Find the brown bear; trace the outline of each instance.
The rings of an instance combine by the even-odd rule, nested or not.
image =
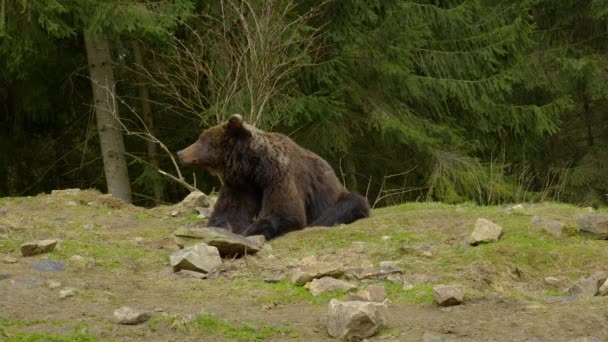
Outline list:
[[[207,226],[222,227],[244,236],[263,235],[268,239],[309,226],[333,226],[342,223],[346,224],[369,216],[369,204],[364,197],[347,191],[340,182],[329,164],[314,153],[301,147],[288,137],[282,134],[265,132],[244,123],[241,116],[235,114],[225,123],[205,130],[194,144],[177,153],[180,161],[183,165],[195,165],[206,169],[220,178],[222,185],[213,212]]]

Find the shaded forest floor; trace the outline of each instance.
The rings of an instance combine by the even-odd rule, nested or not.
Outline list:
[[[269,284],[263,279],[289,273],[303,257],[313,255],[324,261],[339,263],[345,267],[377,266],[381,261],[397,261],[403,269],[403,277],[414,286],[405,291],[400,284],[375,280],[358,282],[360,288],[380,282],[386,287],[389,301],[390,325],[368,341],[604,341],[608,339],[608,297],[559,301],[566,288],[579,278],[608,268],[608,242],[577,236],[555,237],[528,226],[532,216],[558,220],[574,228],[577,214],[587,212],[584,208],[560,204],[527,204],[522,211],[511,212],[502,207],[455,206],[435,203],[416,203],[375,210],[372,217],[347,226],[307,229],[278,238],[256,255],[225,261],[220,271],[205,279],[188,278],[174,274],[169,264],[169,255],[177,249],[171,233],[180,226],[199,222],[195,215],[171,217],[172,207],[146,209],[123,205],[94,191],[64,191],[51,195],[0,199],[0,340],[7,341],[288,341],[329,341],[324,322],[330,298],[347,299],[347,294],[334,293],[314,297],[305,289],[284,280]],[[476,220],[480,216],[503,226],[504,236],[498,242],[472,247],[465,244]],[[432,287],[436,284],[462,284],[467,288],[465,304],[440,309],[432,301]],[[153,317],[144,324],[130,326],[114,324],[111,314],[123,305],[149,310]],[[23,258],[18,251],[21,243],[43,239],[59,239],[58,247],[50,253]],[[45,259],[65,262],[65,270],[53,272],[37,271],[31,264]],[[61,299],[59,293],[66,287],[75,288],[76,296]],[[551,276],[560,279],[556,286],[545,283],[544,278]],[[81,255],[86,262],[74,262],[74,255]]]

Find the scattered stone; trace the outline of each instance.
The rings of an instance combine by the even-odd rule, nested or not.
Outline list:
[[[180,202],[180,205],[186,208],[193,209],[200,207],[205,208],[210,207],[210,202],[209,197],[205,194],[199,191],[194,191],[187,195],[185,199]]]
[[[474,246],[483,243],[493,242],[498,240],[502,234],[502,227],[490,221],[483,218],[478,218],[476,222],[474,230],[468,240],[469,244]]]
[[[347,292],[357,288],[357,286],[345,281],[340,280],[330,277],[323,277],[319,279],[314,279],[310,282],[306,283],[304,287],[308,289],[313,296],[317,296],[321,294],[335,291],[339,290],[343,292]]]
[[[329,335],[339,338],[344,338],[348,340],[363,339],[374,335],[387,324],[388,312],[386,304],[382,303],[353,301],[348,302],[344,302],[334,299],[329,302],[327,325]]]
[[[45,272],[54,272],[63,271],[65,268],[65,263],[64,261],[60,261],[40,260],[42,261],[37,261],[33,263],[31,265],[34,269]]]
[[[564,230],[565,224],[555,220],[545,219],[540,217],[534,216],[531,220],[529,226],[533,228],[538,228],[551,234],[555,236],[562,236]]]
[[[598,281],[593,277],[582,277],[575,282],[567,291],[569,295],[574,296],[587,297],[591,297],[596,295],[598,291]]]
[[[11,256],[7,256],[2,259],[2,261],[3,263],[8,264],[14,264],[18,262],[17,258]]]
[[[384,286],[380,285],[373,285],[364,290],[360,291],[356,294],[349,296],[349,300],[354,301],[380,302],[383,302],[386,298],[386,290]]]
[[[597,294],[601,296],[605,296],[608,295],[608,280],[606,280],[603,284],[599,289],[599,290]]]
[[[285,275],[283,274],[274,274],[264,278],[264,282],[269,283],[277,283],[281,281],[285,278]]]
[[[303,285],[315,279],[327,276],[332,277],[338,277],[344,274],[344,271],[341,265],[334,264],[326,262],[318,261],[313,256],[304,258],[300,261],[300,266],[293,271],[290,280],[292,284],[299,285]]]
[[[202,279],[206,279],[207,278],[207,274],[203,273],[184,269],[177,272],[175,274],[181,277],[188,278]]]
[[[48,239],[50,240],[44,240],[22,244],[20,247],[22,255],[25,256],[30,256],[49,252],[53,250],[57,244],[57,240]]]
[[[222,263],[219,252],[217,248],[203,243],[175,252],[170,256],[170,263],[174,270],[174,271],[185,270],[207,273],[219,267]]]
[[[581,297],[577,296],[553,296],[547,298],[547,303],[551,304],[556,303],[566,304],[575,302],[576,301]]]
[[[356,270],[353,275],[359,280],[372,278],[385,279],[388,275],[393,274],[402,274],[402,269],[397,267],[382,267],[378,268],[360,270]]]
[[[66,288],[60,291],[60,299],[64,299],[70,297],[72,297],[76,295],[76,289],[72,288]]]
[[[580,214],[577,218],[577,222],[581,233],[588,235],[595,238],[602,239],[608,239],[608,214]]]
[[[266,243],[266,237],[265,239],[264,235],[252,235],[254,236],[250,236],[246,237],[246,239],[254,243],[255,245],[260,246]]]
[[[78,269],[87,269],[92,267],[95,265],[95,261],[91,258],[86,258],[79,255],[73,255],[69,260],[70,265],[71,265]]]
[[[400,274],[389,274],[386,278],[386,280],[390,281],[390,282],[398,284],[402,284],[404,283],[404,279],[402,275]]]
[[[555,286],[559,286],[560,282],[560,280],[558,278],[551,276],[544,278],[544,282],[550,285]]]
[[[46,282],[46,286],[51,289],[55,289],[61,287],[62,285],[59,281],[53,280],[49,280]]]
[[[150,314],[146,311],[138,310],[133,308],[127,307],[122,307],[119,309],[115,310],[113,314],[115,319],[118,324],[122,324],[133,325],[142,323],[146,321],[150,318]]]
[[[198,243],[203,242],[210,246],[216,247],[222,257],[228,257],[241,256],[247,254],[255,254],[260,250],[261,246],[242,236],[232,233],[226,229],[214,227],[198,228],[188,226],[184,226],[177,229],[174,233],[175,236],[180,238],[185,247],[189,243]],[[180,240],[176,240],[180,245]]]
[[[408,291],[413,289],[414,287],[414,285],[408,281],[406,280],[405,279],[403,285],[402,289],[405,291]]]
[[[433,287],[433,296],[436,303],[441,306],[451,306],[463,303],[465,290],[464,286],[458,285],[437,285]]]

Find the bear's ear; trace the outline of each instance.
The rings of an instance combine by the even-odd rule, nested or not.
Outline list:
[[[251,134],[247,128],[244,123],[241,115],[237,114],[233,114],[228,120],[226,123],[226,126],[227,132],[233,135],[238,136],[248,136]]]

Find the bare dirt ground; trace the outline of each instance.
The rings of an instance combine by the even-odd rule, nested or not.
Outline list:
[[[178,248],[173,241],[172,232],[181,225],[202,223],[193,215],[170,217],[172,207],[145,209],[128,206],[93,191],[64,191],[52,195],[0,199],[0,341],[330,341],[324,322],[330,298],[346,299],[346,294],[333,294],[314,297],[305,289],[283,280],[268,284],[264,278],[289,273],[301,258],[310,255],[348,267],[376,266],[380,261],[398,261],[403,267],[403,276],[415,286],[410,291],[386,280],[351,281],[363,288],[378,283],[386,285],[389,301],[390,325],[368,341],[608,341],[608,297],[569,300],[563,291],[577,279],[608,268],[608,242],[575,236],[557,238],[529,228],[528,223],[533,214],[555,219],[574,226],[576,215],[586,209],[566,205],[550,204],[529,205],[522,212],[512,213],[500,207],[455,206],[439,204],[412,204],[373,211],[372,217],[348,226],[306,229],[274,240],[257,255],[225,261],[220,270],[204,280],[175,275],[169,264],[169,255]],[[501,241],[472,248],[464,243],[477,217],[485,217],[503,226],[505,234]],[[467,290],[465,304],[441,309],[433,303],[431,292],[433,284],[464,284]],[[118,325],[113,320],[112,313],[123,305],[150,311],[153,318],[140,325]],[[18,250],[21,243],[42,239],[59,239],[59,243],[54,252],[23,258]],[[63,262],[65,269],[51,272],[35,270],[32,265],[42,259]],[[60,290],[74,287],[76,296],[60,299]],[[547,276],[558,277],[560,284],[553,286],[542,281]],[[83,264],[73,260],[75,254],[88,260]],[[426,254],[416,253],[417,246],[425,246]]]

